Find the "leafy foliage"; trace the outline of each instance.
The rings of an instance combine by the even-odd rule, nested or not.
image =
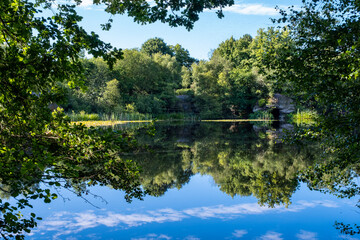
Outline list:
[[[293,140],[303,139],[307,138],[321,140],[325,154],[321,159],[303,174],[303,180],[313,189],[334,194],[342,198],[348,198],[358,196],[360,192],[360,188],[353,178],[358,177],[360,161],[359,133],[360,127],[359,67],[360,56],[359,52],[360,42],[360,6],[358,1],[339,0],[309,1],[304,0],[302,9],[291,8],[290,12],[282,11],[282,18],[278,19],[278,23],[285,23],[292,43],[290,48],[268,48],[263,52],[264,59],[270,59],[266,64],[278,80],[278,83],[301,102],[317,110],[319,124],[297,134]],[[335,226],[343,232],[351,234],[358,232],[355,225],[354,230],[347,224],[340,223]]]
[[[16,211],[25,207],[30,207],[29,199],[43,198],[46,203],[57,197],[48,190],[40,187],[40,183],[77,189],[79,195],[86,191],[78,185],[108,185],[126,192],[126,200],[130,201],[133,197],[141,198],[143,193],[139,187],[138,169],[132,161],[120,158],[119,152],[132,151],[134,144],[129,138],[117,132],[89,129],[81,125],[72,125],[61,111],[50,112],[49,104],[63,102],[66,84],[70,89],[84,86],[84,66],[81,57],[85,52],[96,58],[101,57],[111,70],[118,59],[122,57],[121,51],[104,42],[94,32],[88,33],[78,24],[82,18],[75,12],[75,6],[64,3],[56,4],[51,0],[2,0],[0,4],[0,97],[0,173],[1,190],[17,200],[16,206],[12,206],[1,200],[0,205],[0,233],[3,238],[23,239],[23,232],[29,232],[32,227],[36,226],[36,217],[33,213],[28,220]],[[105,3],[107,12],[114,14],[126,14],[133,17],[137,23],[150,23],[158,20],[168,23],[172,26],[184,26],[190,30],[202,10],[220,7],[217,15],[222,16],[221,7],[233,4],[233,0],[177,2],[156,2],[154,7],[147,1],[119,1],[95,0],[94,4]],[[114,96],[119,98],[117,90],[113,91],[117,82],[112,82],[103,96],[108,101],[112,101]],[[89,97],[91,104],[96,105],[98,91],[94,91],[95,95]],[[95,89],[100,85],[93,78],[90,85]],[[109,30],[111,24],[111,20],[102,27]],[[51,12],[49,17],[42,13],[43,10]],[[102,82],[100,87],[105,87],[106,83]],[[74,0],[79,5],[82,0]]]
[[[237,40],[236,40],[232,37],[229,39],[221,43],[218,48],[214,51],[214,54],[218,54],[226,59],[230,61],[236,66],[246,67],[251,57],[251,50],[250,45],[252,42],[253,38],[249,34],[245,34],[245,35]]]
[[[307,135],[323,141],[325,152],[331,153],[333,157],[325,156],[326,161],[315,166],[305,174],[304,178],[312,188],[333,192],[343,197],[350,197],[359,194],[359,187],[353,185],[351,180],[359,168],[359,113],[360,100],[358,92],[359,88],[359,79],[358,75],[360,54],[358,50],[360,41],[360,24],[359,5],[354,1],[305,1],[302,10],[292,9],[289,15],[284,11],[279,22],[285,22],[289,31],[292,44],[289,49],[267,48],[264,54],[264,59],[271,58],[272,62],[265,62],[273,72],[279,83],[285,85],[287,90],[301,101],[306,101],[307,105],[315,108],[319,114],[319,125],[307,131]]]
[[[93,4],[100,4],[102,3],[106,5],[105,11],[111,14],[126,14],[134,18],[134,21],[141,24],[152,23],[159,21],[166,23],[173,27],[182,26],[189,30],[193,28],[194,23],[199,19],[199,13],[200,13],[207,9],[217,9],[216,13],[219,18],[223,17],[222,8],[235,4],[233,0],[221,0],[213,1],[215,0],[207,1],[202,0],[182,1],[159,1],[151,2],[144,0],[131,1],[111,0],[95,0]],[[108,24],[102,25],[107,30],[112,21],[110,19]],[[76,3],[80,4],[83,0],[75,0]],[[49,0],[37,0],[42,2],[46,2]]]
[[[156,53],[159,53],[165,55],[165,54],[172,55],[173,55],[173,53],[170,47],[165,43],[163,39],[159,38],[152,38],[143,43],[141,47],[141,51],[145,53],[150,56],[151,56]]]

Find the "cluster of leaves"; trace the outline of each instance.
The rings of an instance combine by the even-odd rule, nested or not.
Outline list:
[[[356,224],[354,224],[354,226],[349,225],[351,224],[345,224],[341,222],[335,222],[335,225],[336,229],[340,230],[340,232],[345,234],[352,235],[360,234],[360,226]]]
[[[105,4],[105,11],[113,15],[118,14],[126,14],[134,19],[135,22],[143,24],[152,23],[159,21],[166,23],[173,27],[182,26],[189,30],[193,29],[194,24],[199,18],[200,13],[207,9],[217,9],[216,13],[219,18],[223,18],[222,8],[233,5],[235,0],[203,0],[169,1],[158,1],[150,2],[146,0],[129,1],[115,0],[93,0],[94,4]],[[104,29],[108,29],[111,25],[112,19],[110,19],[108,24],[103,25]],[[76,3],[80,4],[83,0],[75,0]],[[38,0],[37,1],[46,2],[49,0]]]

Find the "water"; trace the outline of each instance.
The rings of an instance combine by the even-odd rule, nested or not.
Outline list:
[[[27,239],[250,239],[360,239],[357,235],[351,236],[342,234],[334,226],[336,221],[352,224],[359,223],[360,216],[359,209],[356,205],[358,199],[341,199],[329,194],[309,190],[306,184],[298,181],[297,173],[311,165],[321,154],[316,145],[302,146],[289,146],[278,141],[284,134],[284,128],[275,129],[268,124],[224,123],[197,123],[195,124],[158,124],[156,137],[147,136],[145,129],[137,136],[139,143],[148,145],[151,151],[142,151],[134,155],[127,155],[122,157],[135,160],[143,168],[142,179],[143,188],[149,193],[143,201],[135,200],[130,204],[125,202],[123,193],[107,187],[92,187],[89,194],[81,198],[64,189],[60,191],[61,197],[50,204],[34,201],[32,211],[43,217],[37,228],[27,235]],[[291,130],[291,125],[281,126]]]

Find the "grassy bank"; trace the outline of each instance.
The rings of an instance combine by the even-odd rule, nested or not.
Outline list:
[[[104,122],[111,121],[115,122],[132,121],[151,121],[155,119],[159,120],[182,121],[186,120],[187,121],[197,121],[200,119],[197,116],[184,113],[168,113],[156,115],[149,114],[133,113],[122,113],[100,114],[89,114],[84,111],[80,111],[79,113],[68,113],[67,115],[73,122],[86,121],[106,121]]]
[[[103,122],[110,121],[149,121],[153,120],[153,116],[151,114],[131,113],[121,113],[101,114],[89,114],[84,111],[80,111],[79,113],[74,113],[74,112],[67,114],[71,120],[71,121],[75,122],[82,121],[105,121]]]

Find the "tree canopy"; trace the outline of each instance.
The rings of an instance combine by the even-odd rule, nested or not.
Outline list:
[[[167,54],[172,56],[173,54],[173,53],[169,46],[165,43],[163,39],[159,38],[152,38],[143,43],[141,47],[141,51],[151,56],[156,53],[159,53],[164,55]]]
[[[102,131],[71,125],[61,111],[51,112],[48,104],[61,103],[64,99],[64,83],[71,88],[84,85],[83,63],[80,56],[85,52],[95,57],[101,57],[111,69],[122,56],[121,51],[100,40],[95,32],[88,33],[78,24],[83,18],[76,13],[76,7],[66,2],[56,3],[51,0],[2,0],[0,5],[0,138],[1,190],[18,199],[16,208],[7,202],[0,201],[0,235],[5,238],[22,238],[24,231],[29,232],[32,227],[36,226],[36,217],[33,213],[29,219],[23,218],[18,210],[30,205],[28,199],[43,198],[46,203],[57,197],[48,190],[37,187],[39,182],[70,188],[77,184],[84,183],[89,186],[98,184],[103,185],[111,185],[115,188],[125,190],[128,202],[134,197],[141,198],[142,192],[139,187],[138,170],[134,162],[119,157],[118,152],[131,151],[132,141],[119,133]],[[106,12],[113,14],[127,14],[139,23],[165,22],[173,26],[184,26],[190,30],[200,14],[204,9],[220,8],[217,16],[222,17],[221,8],[233,4],[233,0],[209,1],[156,1],[153,5],[146,0],[134,1],[122,1],[94,0],[93,4],[104,4]],[[108,92],[105,94],[106,102],[119,95],[112,90],[116,82],[107,83]],[[112,19],[103,24],[103,29],[110,29]],[[42,10],[51,10],[51,15],[42,14]],[[80,4],[82,0],[76,0],[75,4]],[[9,190],[6,185],[12,186]]]
[[[282,12],[282,17],[278,22],[285,22],[292,43],[286,48],[267,48],[263,55],[273,54],[272,60],[265,63],[273,72],[273,76],[277,78],[280,86],[286,86],[286,90],[307,106],[316,109],[319,113],[319,124],[316,128],[308,129],[306,135],[321,140],[327,152],[336,156],[308,173],[308,178],[310,186],[322,188],[325,184],[333,189],[338,184],[339,189],[346,185],[353,190],[348,189],[349,196],[359,193],[359,187],[353,188],[348,184],[351,180],[346,177],[350,169],[358,169],[360,158],[359,140],[360,118],[360,100],[359,83],[360,55],[359,51],[360,41],[360,7],[357,1],[337,1],[328,0],[324,1],[304,1],[302,9],[291,9],[290,14]],[[331,180],[324,175],[331,174],[334,167],[338,167],[344,171],[336,171],[337,175],[332,176]]]
[[[324,149],[324,155],[319,161],[303,173],[303,180],[313,189],[332,193],[340,197],[348,198],[360,195],[360,187],[353,178],[358,176],[360,161],[359,133],[360,129],[360,79],[359,75],[360,65],[360,6],[358,1],[339,0],[309,1],[304,0],[302,8],[291,8],[289,12],[281,11],[282,17],[277,21],[285,25],[292,43],[285,48],[266,48],[262,56],[273,61],[266,62],[266,66],[272,71],[273,77],[277,78],[278,84],[305,106],[315,109],[319,114],[318,124],[299,133],[292,137],[291,141],[296,142],[300,139],[309,138],[321,141]],[[355,225],[354,229],[346,224],[338,224],[339,229],[346,233],[354,234],[359,232],[359,226]],[[269,53],[274,56],[269,58]]]

